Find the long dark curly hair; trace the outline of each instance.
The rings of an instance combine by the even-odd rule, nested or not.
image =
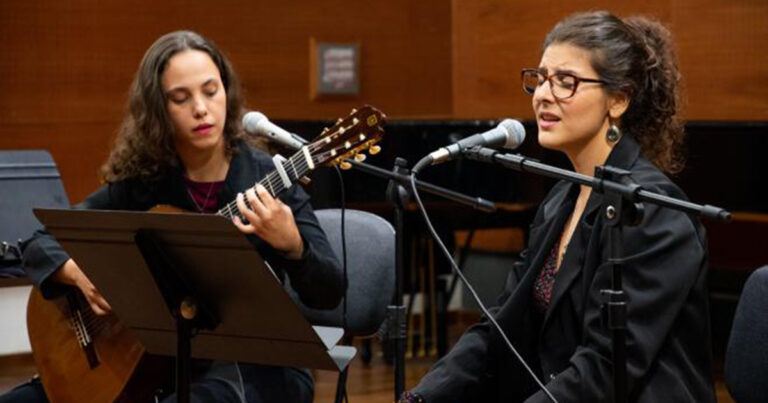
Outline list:
[[[623,92],[629,96],[630,103],[620,122],[621,132],[631,134],[639,143],[645,156],[664,172],[677,173],[683,169],[685,163],[681,150],[685,135],[682,123],[678,115],[680,104],[680,77],[670,32],[659,22],[643,17],[631,17],[623,20],[606,11],[596,11],[575,14],[558,23],[548,34],[543,45],[543,49],[554,43],[568,43],[590,51],[592,67],[602,79],[608,82],[606,88],[611,93]]]
[[[244,102],[239,81],[229,62],[213,42],[192,31],[175,31],[162,36],[153,43],[144,55],[131,85],[128,103],[128,111],[119,129],[115,143],[107,160],[101,168],[102,181],[111,182],[132,178],[153,179],[164,175],[181,164],[172,139],[173,127],[166,109],[167,99],[162,87],[162,76],[170,58],[179,52],[190,49],[202,51],[209,55],[219,70],[226,95],[226,118],[223,131],[226,144],[226,152],[231,155],[234,151],[234,144],[241,139],[253,142],[242,130],[241,123]]]

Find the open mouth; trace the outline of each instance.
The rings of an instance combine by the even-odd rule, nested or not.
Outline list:
[[[547,130],[553,128],[561,119],[557,115],[550,113],[544,112],[539,114],[539,120],[538,118],[539,127],[543,130]]]
[[[540,121],[549,122],[555,122],[560,121],[560,118],[556,115],[549,113],[544,112],[539,114]]]

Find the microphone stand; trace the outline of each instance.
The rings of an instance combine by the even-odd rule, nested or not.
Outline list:
[[[393,305],[388,306],[387,325],[387,337],[391,347],[394,343],[395,380],[394,401],[398,401],[405,388],[405,352],[407,333],[406,307],[403,303],[404,244],[404,210],[410,198],[410,177],[407,166],[407,161],[401,158],[397,158],[392,171],[387,170],[352,160],[344,160],[357,170],[375,176],[389,180],[387,191],[387,199],[394,207],[394,226],[396,230],[396,285]],[[472,197],[422,181],[417,180],[416,185],[418,189],[485,212],[493,212],[497,210],[494,203],[479,197]]]
[[[599,166],[595,168],[595,176],[591,177],[537,162],[520,155],[501,154],[495,150],[481,147],[475,147],[465,151],[464,156],[470,159],[494,163],[523,172],[532,172],[536,174],[587,186],[605,195],[603,202],[603,214],[610,229],[609,236],[609,262],[612,268],[612,283],[610,289],[601,289],[600,293],[607,300],[601,307],[604,326],[611,331],[612,335],[613,393],[615,403],[624,403],[628,402],[626,359],[627,300],[622,289],[622,231],[624,226],[633,226],[639,224],[643,215],[643,202],[649,203],[688,213],[696,214],[711,219],[726,222],[730,221],[731,213],[721,208],[709,205],[702,205],[644,190],[641,186],[631,181],[629,177],[630,172],[609,166]]]

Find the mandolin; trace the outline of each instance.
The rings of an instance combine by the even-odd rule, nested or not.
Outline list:
[[[145,354],[145,349],[125,325],[113,314],[102,317],[96,316],[78,289],[54,300],[45,300],[35,288],[30,295],[27,311],[27,327],[34,358],[47,396],[52,403],[125,402],[152,401],[152,397],[162,388],[172,384],[173,362],[168,358]],[[327,128],[309,144],[303,147],[289,158],[274,157],[276,169],[259,182],[275,197],[296,183],[305,181],[307,175],[317,167],[338,165],[347,170],[351,165],[344,159],[353,158],[359,162],[365,160],[365,149],[371,154],[379,153],[380,147],[376,144],[383,138],[385,115],[374,107],[366,105]],[[240,214],[233,200],[216,213],[230,219]],[[157,206],[152,211],[180,211],[172,206]]]

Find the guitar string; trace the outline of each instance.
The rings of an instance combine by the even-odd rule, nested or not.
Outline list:
[[[92,336],[91,338],[100,334],[102,330],[104,330],[108,325],[107,321],[103,320],[99,320],[99,318],[95,318],[97,319],[89,325],[91,326],[86,325],[86,330]]]
[[[271,172],[261,181],[258,183],[272,190],[270,193],[274,198],[285,190],[282,180],[276,172]],[[234,218],[235,214],[242,219],[237,208],[237,202],[235,200],[230,202],[224,207],[217,212],[217,214],[224,215],[231,219]],[[305,172],[308,167],[308,163],[305,158],[299,158],[299,162],[295,163],[294,158],[298,156],[302,156],[303,152],[298,152],[288,160],[294,165],[294,170],[298,170]],[[249,203],[245,200],[247,206],[250,207]]]
[[[99,334],[107,325],[105,318],[100,317],[94,314],[89,304],[87,309],[81,309],[82,322],[85,329],[91,336]]]
[[[102,331],[111,325],[109,318],[109,316],[99,316],[95,314],[89,306],[85,311],[83,323],[87,332],[92,336],[96,336]]]
[[[266,182],[269,187],[273,189],[272,196],[275,196],[275,193],[279,194],[282,190],[281,188],[276,192],[274,192],[275,185],[283,185],[281,180],[278,181],[279,177],[274,172],[269,173],[263,180],[258,183],[265,185],[261,182]],[[228,203],[225,207],[229,212],[231,217],[234,209],[236,209],[236,200]],[[303,171],[308,166],[305,159],[301,158],[299,165],[299,169]],[[303,153],[301,151],[290,158],[293,162],[293,158]],[[225,209],[223,207],[220,211]]]
[[[274,197],[285,190],[282,185],[282,180],[274,171],[265,178],[266,185],[270,187],[272,196]],[[232,220],[236,215],[242,219],[237,208],[236,200],[233,200],[216,212],[216,214],[225,216]],[[322,144],[317,144],[321,141],[317,141],[307,146],[307,149],[313,154],[324,145]],[[299,151],[286,160],[292,164],[294,171],[296,171],[296,163],[294,158],[302,156],[303,152]],[[305,158],[298,158],[299,169],[303,171],[307,168],[308,164]],[[342,133],[338,129],[326,135],[323,139],[332,137]],[[333,155],[332,151],[336,151],[336,155],[341,147],[337,147],[325,153],[320,156]],[[357,124],[353,124],[344,130],[349,130]],[[274,191],[275,185],[278,185],[278,190]],[[260,184],[264,185],[264,179]],[[246,205],[250,207],[247,201],[246,199]],[[296,180],[300,179],[297,176]]]
[[[84,327],[86,332],[90,335],[92,339],[100,334],[106,328],[111,325],[109,320],[109,316],[100,316],[96,315],[90,307],[89,304],[87,309],[81,309],[82,321]]]

